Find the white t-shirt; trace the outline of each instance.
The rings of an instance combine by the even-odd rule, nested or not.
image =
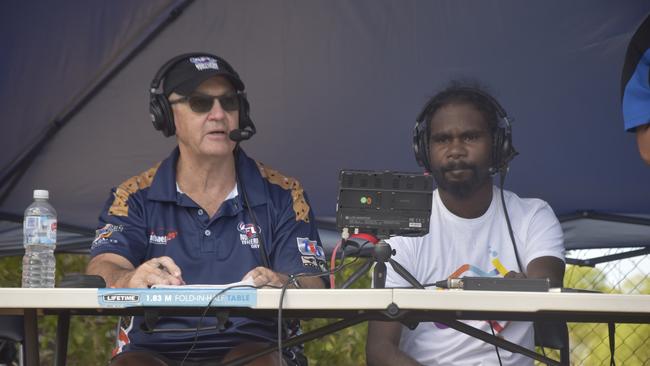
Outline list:
[[[483,216],[473,219],[461,218],[450,212],[441,201],[438,190],[434,191],[429,234],[422,237],[395,237],[388,240],[396,254],[393,258],[403,266],[422,284],[432,283],[452,277],[475,276],[502,277],[504,271],[519,271],[505,218],[498,188],[493,186],[493,197],[490,206]],[[445,326],[431,322],[422,322],[413,330],[403,327],[399,348],[420,363],[427,365],[499,365],[494,346]],[[564,259],[563,233],[559,223],[548,203],[538,199],[522,199],[512,192],[504,191],[506,204],[521,262],[525,269],[530,261],[541,256],[551,256]],[[534,349],[534,336],[531,322],[493,322],[495,332],[499,336],[530,349]],[[498,349],[503,365],[533,365],[532,358]],[[411,286],[388,265],[386,287],[409,287]],[[469,324],[491,334],[488,321],[464,321]]]

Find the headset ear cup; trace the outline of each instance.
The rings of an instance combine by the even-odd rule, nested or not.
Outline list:
[[[509,140],[506,135],[505,132],[503,138],[503,139],[500,156],[500,161],[501,165],[505,167],[508,163],[508,158],[510,154],[510,145]]]
[[[151,120],[154,127],[157,131],[162,131],[164,127],[162,123],[163,117],[163,113],[160,104],[157,99],[157,95],[152,94],[150,98],[150,104],[149,108]]]
[[[514,157],[518,155],[518,153],[515,149],[512,143],[512,136],[511,131],[508,127],[504,132],[502,152],[501,160],[504,167],[507,167],[510,162],[514,159]]]
[[[421,121],[417,121],[414,127],[413,132],[413,148],[415,157],[418,165],[424,167],[426,171],[431,172],[429,161],[427,141],[428,140],[427,135],[426,123]]]
[[[150,113],[153,125],[155,129],[161,131],[165,137],[169,137],[175,133],[175,127],[171,107],[167,100],[163,95],[153,94],[150,99]]]
[[[161,130],[166,138],[175,134],[175,123],[172,108],[167,98],[162,95],[158,96],[160,101],[159,103],[161,107],[163,118],[162,123],[164,126],[164,130]]]

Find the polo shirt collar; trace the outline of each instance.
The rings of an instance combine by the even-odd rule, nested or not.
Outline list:
[[[237,189],[242,204],[246,204],[246,200],[243,196],[243,190],[245,187],[248,202],[252,208],[266,203],[265,185],[256,162],[252,159],[239,147],[235,151],[236,160],[237,178]],[[147,198],[151,200],[162,201],[176,202],[178,193],[176,187],[176,167],[180,152],[177,146],[166,159],[162,161],[156,173],[153,181],[148,192]],[[241,180],[243,180],[243,188]]]

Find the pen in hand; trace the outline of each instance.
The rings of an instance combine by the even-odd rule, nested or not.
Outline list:
[[[182,277],[181,277],[180,273],[176,275],[167,267],[162,263],[159,262],[157,265],[157,268],[167,274],[179,280],[180,281],[180,285],[184,285],[186,284]]]

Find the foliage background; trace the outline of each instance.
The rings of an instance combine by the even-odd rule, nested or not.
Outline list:
[[[106,365],[110,357],[110,353],[115,341],[116,317],[73,316],[71,322],[70,337],[68,345],[68,365]],[[334,365],[365,365],[365,343],[367,324],[363,323],[305,344],[305,349],[311,366]],[[616,270],[617,263],[611,263],[610,267],[599,268],[568,266],[565,278],[565,287],[595,290],[607,293],[629,293],[650,294],[650,280],[647,267],[644,274],[630,276],[623,276],[621,282],[609,283],[606,272]],[[607,328],[606,324],[569,323],[571,343],[571,365],[609,365],[609,354]],[[616,328],[616,363],[622,365],[650,365],[650,325],[628,324],[618,324]],[[54,316],[39,317],[41,365],[52,365],[55,347],[56,321]],[[0,258],[0,287],[20,287],[21,279],[21,258],[17,257]],[[63,273],[83,273],[88,259],[87,255],[57,254],[57,284]],[[308,331],[337,320],[315,319],[303,322],[304,331]],[[360,263],[353,263],[337,276],[337,284],[350,276]],[[368,288],[370,284],[370,274],[356,282],[351,288]],[[557,352],[546,350],[546,354],[557,359]],[[649,260],[647,258],[638,261],[635,266],[640,267]]]

